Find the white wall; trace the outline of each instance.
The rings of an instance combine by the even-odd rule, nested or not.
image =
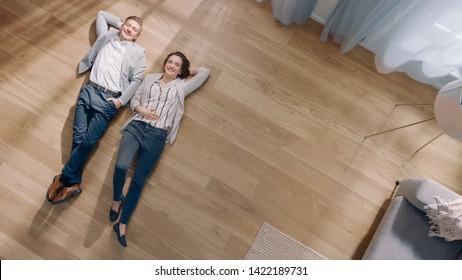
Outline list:
[[[324,25],[332,12],[339,1],[340,0],[318,0],[314,9],[311,15],[311,18],[320,23]]]

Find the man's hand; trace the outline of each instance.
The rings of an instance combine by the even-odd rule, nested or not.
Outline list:
[[[108,98],[107,101],[112,101],[115,105],[117,110],[118,109],[122,106],[122,103],[118,100],[114,98]]]

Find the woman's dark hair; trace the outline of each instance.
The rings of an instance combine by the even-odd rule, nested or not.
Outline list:
[[[190,66],[190,63],[186,56],[181,52],[177,51],[168,54],[164,61],[163,66],[164,68],[169,58],[173,55],[179,56],[182,61],[181,71],[178,75],[179,78],[183,79],[189,76],[190,74],[189,70]]]

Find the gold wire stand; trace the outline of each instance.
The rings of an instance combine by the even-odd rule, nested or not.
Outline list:
[[[383,131],[365,136],[363,140],[364,141],[368,138],[389,132],[408,127],[436,119],[436,117],[432,117],[427,119],[409,124],[394,128]],[[441,136],[441,135],[445,133],[443,132],[438,135],[429,141],[417,150],[413,155],[414,155],[432,142]],[[394,109],[398,106],[423,106],[430,105],[434,106],[434,104],[396,104],[392,112],[393,114]]]

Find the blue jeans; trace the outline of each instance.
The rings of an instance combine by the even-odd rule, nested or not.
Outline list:
[[[111,96],[92,87],[86,84],[81,89],[80,94],[76,103],[73,130],[73,138],[71,155],[69,159],[62,169],[62,175],[60,181],[66,185],[80,184],[82,180],[82,174],[83,168],[88,157],[107,129],[117,110],[114,102],[106,100]]]
[[[123,224],[127,224],[139,200],[143,187],[148,176],[153,170],[161,155],[164,148],[167,136],[167,131],[153,127],[146,123],[139,121],[132,121],[125,129],[119,147],[118,155],[116,161],[113,179],[113,201],[119,201],[121,197],[126,178],[127,171],[136,153],[138,152],[138,158],[132,180],[126,196],[120,220],[119,222]]]

